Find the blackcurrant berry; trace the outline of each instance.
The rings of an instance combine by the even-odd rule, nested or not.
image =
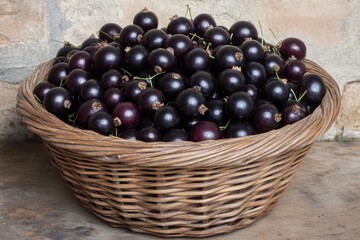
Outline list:
[[[149,11],[145,6],[145,8],[136,14],[133,19],[133,24],[134,24],[140,27],[146,32],[152,29],[156,29],[158,26],[158,19],[155,13],[151,11]]]
[[[227,127],[224,132],[224,138],[236,138],[243,137],[256,134],[256,132],[254,128],[250,122],[248,121],[231,121]]]
[[[120,33],[122,29],[118,24],[114,23],[106,23],[100,28],[99,33],[99,39],[100,39],[109,43],[110,43],[116,40],[117,41],[118,41]]]
[[[197,117],[204,114],[207,110],[204,104],[205,104],[206,99],[204,95],[199,91],[194,89],[195,88],[188,88],[179,93],[175,100],[175,104],[177,109],[180,113],[183,116],[190,119]]]
[[[231,40],[233,45],[235,45],[240,46],[245,40],[249,38],[253,39],[257,39],[258,37],[258,33],[256,28],[251,22],[245,21],[240,21],[236,22],[230,27],[229,32],[232,36]]]
[[[88,129],[96,132],[103,135],[108,136],[113,133],[113,132],[115,128],[114,122],[112,116],[107,112],[97,112],[90,116],[90,117],[88,121]]]
[[[235,92],[228,98],[226,103],[227,107],[227,112],[230,118],[236,120],[241,120],[248,119],[251,115],[253,111],[255,105],[253,100],[249,94],[245,92]]]
[[[136,128],[141,122],[142,116],[141,118],[141,113],[136,104],[131,102],[128,102],[124,101],[126,102],[121,102],[117,104],[112,113],[112,115],[114,118],[114,122],[116,127],[119,127],[120,130],[124,130],[132,128]]]
[[[193,127],[192,128],[189,133],[190,139],[195,142],[197,142],[207,140],[213,140],[220,139],[222,138],[222,134],[220,128],[215,123],[208,121],[200,121]]]
[[[162,132],[166,132],[170,130],[171,129],[175,129],[179,127],[181,123],[181,119],[179,114],[176,109],[172,106],[167,105],[169,106],[164,106],[159,109],[155,112],[153,120],[154,120],[155,127]]]

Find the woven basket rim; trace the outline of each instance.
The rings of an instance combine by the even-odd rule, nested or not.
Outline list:
[[[309,72],[321,75],[326,83],[327,91],[320,106],[316,108],[314,112],[305,118],[297,122],[269,132],[238,138],[202,141],[203,142],[155,142],[147,143],[140,141],[126,140],[118,137],[104,136],[92,131],[77,128],[65,123],[47,111],[32,95],[32,90],[36,83],[44,80],[47,69],[52,65],[54,58],[37,66],[33,73],[24,80],[19,87],[17,99],[17,110],[30,131],[38,135],[45,141],[65,151],[77,152],[95,161],[120,162],[132,165],[162,167],[169,166],[169,155],[172,160],[170,165],[175,166],[228,166],[247,163],[261,159],[265,156],[270,158],[275,155],[283,148],[291,149],[310,145],[320,136],[328,130],[335,121],[340,108],[340,90],[335,80],[317,64],[308,59],[304,60]],[[216,161],[211,158],[224,154],[235,150],[239,152],[236,157]],[[191,156],[198,154],[198,159],[191,157],[191,161],[184,160],[183,156]],[[268,148],[269,142],[276,142],[279,146],[272,144]],[[177,156],[177,152],[182,152],[181,156]],[[237,160],[240,155],[242,160]],[[286,143],[284,147],[282,141]]]

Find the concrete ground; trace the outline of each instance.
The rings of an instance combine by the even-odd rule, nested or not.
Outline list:
[[[277,205],[270,214],[244,229],[209,238],[222,240],[239,239],[297,240],[304,239],[312,240],[319,239],[359,239],[360,233],[360,143],[316,142],[310,151]],[[125,229],[112,228],[82,207],[61,178],[56,168],[51,165],[50,160],[41,143],[37,142],[8,142],[0,145],[0,239],[12,240],[25,239],[87,239],[91,240],[100,239],[104,240],[117,239],[160,239],[156,237],[132,232]]]

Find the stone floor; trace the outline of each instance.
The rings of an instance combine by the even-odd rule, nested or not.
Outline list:
[[[283,240],[288,239],[295,240],[306,239],[310,240],[321,239],[359,239],[360,233],[360,143],[350,143],[316,142],[310,151],[277,205],[270,214],[244,229],[227,234],[215,236],[207,239],[229,240],[234,239],[270,239]],[[153,236],[135,233],[124,229],[112,228],[80,206],[78,202],[73,196],[55,168],[51,164],[42,144],[38,142],[9,142],[0,145],[0,239],[8,240],[29,239],[87,239],[91,240],[100,239],[104,240],[117,239],[160,239]]]

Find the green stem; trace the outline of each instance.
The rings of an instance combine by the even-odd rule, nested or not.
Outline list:
[[[133,75],[125,69],[123,68],[121,68],[121,70],[131,77]]]
[[[76,48],[80,48],[77,46],[76,46],[68,41],[61,41],[54,39],[51,40],[57,42],[62,43],[67,46],[71,46]]]
[[[34,94],[35,99],[40,103],[43,104],[41,100]]]
[[[280,41],[275,34],[271,28],[269,28],[269,29],[273,36],[276,40],[279,44],[280,42]]]
[[[259,24],[261,35],[261,44],[263,47],[264,43],[264,37],[262,25],[260,20],[259,19]]]
[[[186,4],[187,10],[185,16],[186,18],[187,16],[188,13],[191,21],[192,20],[193,20],[190,6],[189,5],[188,3],[187,6]]]
[[[304,91],[306,92],[303,92],[298,98],[297,96],[293,89],[291,88],[290,90],[294,96],[295,97],[295,101],[298,102],[300,102],[303,97],[304,97],[307,92],[307,90]]]
[[[64,86],[66,83],[66,78],[62,78],[60,82],[60,87]]]
[[[72,122],[70,123],[74,124],[77,118],[77,113],[75,110],[74,112],[68,115],[67,115],[69,122]]]
[[[221,131],[222,131],[226,130],[230,122],[230,121],[229,119],[225,126],[221,126],[219,127]]]
[[[275,70],[275,74],[278,80],[279,79],[280,79],[278,72],[278,71]]]
[[[161,74],[165,73],[164,70],[163,72],[157,73],[154,75],[150,77],[146,78],[139,77],[135,77],[132,79],[137,80],[141,80],[148,81],[150,82],[150,86],[153,87],[152,79]]]

